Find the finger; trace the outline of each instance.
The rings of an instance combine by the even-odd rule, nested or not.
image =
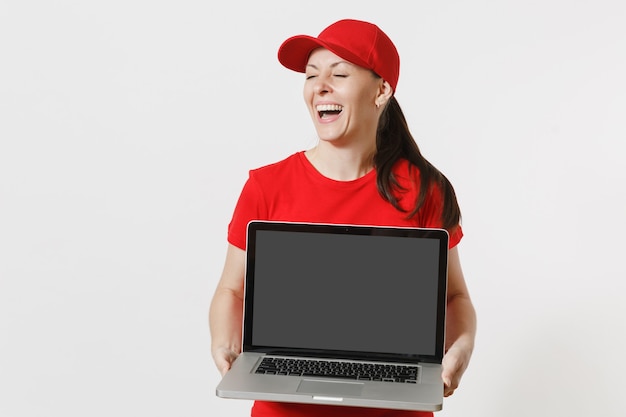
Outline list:
[[[227,348],[220,347],[218,348],[214,348],[211,352],[216,366],[218,370],[222,375],[226,373],[230,368],[235,359],[237,358],[238,354],[231,350]]]
[[[444,382],[444,396],[447,397],[452,395],[457,387],[458,387],[458,383],[456,383],[452,380],[448,380],[447,382]]]
[[[222,376],[223,376],[228,372],[231,367],[231,363],[225,360],[221,360],[217,365],[219,371]]]
[[[445,385],[449,387],[453,387],[453,382],[456,378],[456,376],[459,372],[460,365],[458,361],[444,358],[443,368],[441,377]]]
[[[224,376],[231,366],[231,364],[228,359],[229,358],[223,357],[219,357],[221,358],[216,358],[215,362],[218,369],[218,370],[222,376]]]
[[[444,396],[446,397],[452,395],[453,392],[456,387],[454,386],[452,381],[450,377],[446,376],[442,376],[443,381],[444,385]]]
[[[460,367],[460,362],[457,360],[449,357],[444,359],[444,364],[442,374],[441,376],[444,383],[444,396],[449,396],[453,394],[459,383]]]

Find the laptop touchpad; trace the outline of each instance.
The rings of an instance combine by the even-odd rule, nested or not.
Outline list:
[[[349,396],[348,397],[360,396],[363,388],[363,383],[338,382],[314,380],[305,380],[307,379],[301,381],[297,390],[297,392],[315,394],[321,394],[339,397]]]

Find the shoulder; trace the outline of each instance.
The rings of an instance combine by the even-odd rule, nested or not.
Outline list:
[[[303,155],[302,151],[293,154],[279,161],[258,167],[254,169],[250,170],[250,176],[258,179],[269,178],[276,178],[276,176],[295,170],[301,163],[301,159]]]

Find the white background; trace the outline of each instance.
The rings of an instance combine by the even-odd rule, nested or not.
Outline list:
[[[445,402],[441,416],[622,416],[626,345],[624,244],[626,203],[623,141],[626,137],[626,7],[621,0],[461,1],[348,1],[336,2],[254,1],[54,1],[2,0],[0,7],[0,416],[246,416],[251,402],[219,399],[213,394],[219,378],[210,356],[207,316],[209,302],[223,266],[227,224],[248,170],[315,145],[315,136],[301,96],[303,76],[284,69],[276,60],[277,47],[289,36],[302,33],[316,35],[331,22],[347,17],[369,20],[383,28],[395,42],[403,59],[397,97],[423,152],[455,185],[463,213],[465,238],[459,246],[465,273],[479,316],[479,330],[474,358],[457,393]]]

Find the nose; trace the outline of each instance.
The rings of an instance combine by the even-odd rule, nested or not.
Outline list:
[[[329,82],[329,76],[319,74],[315,79],[314,89],[313,90],[315,94],[322,94],[330,92],[332,89]]]

